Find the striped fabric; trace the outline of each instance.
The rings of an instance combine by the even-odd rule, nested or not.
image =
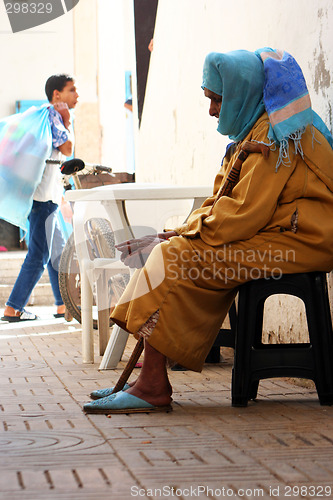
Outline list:
[[[290,139],[294,141],[296,151],[302,152],[301,145],[301,137],[307,125],[313,124],[313,112],[311,106],[311,101],[302,70],[294,58],[288,52],[267,48],[259,49],[256,53],[261,59],[264,65],[265,77],[265,82],[263,92],[265,107],[269,117],[271,127],[270,134],[270,139],[274,142],[280,145],[280,150],[279,161],[277,167],[282,163],[289,164],[289,153],[288,140]]]
[[[270,49],[266,48],[258,51],[264,64],[265,77],[264,94],[264,102],[274,133],[276,139],[280,142],[293,136],[293,135],[303,131],[308,124],[312,124],[313,117],[310,97],[302,71],[295,59],[288,53],[284,51]]]

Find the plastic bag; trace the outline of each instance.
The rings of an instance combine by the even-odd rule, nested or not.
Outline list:
[[[52,135],[49,117],[49,110],[47,104],[37,108],[33,106],[23,113],[12,115],[0,121],[0,218],[27,231],[27,219],[32,207],[34,191],[41,180],[45,166],[45,160],[50,157],[52,150]]]

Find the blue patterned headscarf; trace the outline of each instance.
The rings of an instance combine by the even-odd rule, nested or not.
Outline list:
[[[266,109],[270,122],[269,139],[280,147],[280,152],[277,167],[282,163],[289,163],[289,139],[293,140],[295,145],[295,152],[302,155],[301,138],[307,125],[313,125],[321,132],[332,146],[332,137],[327,127],[321,119],[311,108],[311,103],[305,80],[301,69],[293,57],[287,52],[265,48],[252,52],[241,50],[224,53],[209,53],[204,62],[202,88],[205,88],[223,97],[219,119],[218,130],[222,135],[228,135],[232,140],[237,141],[244,139],[256,121]]]
[[[289,162],[288,139],[294,140],[295,151],[302,155],[301,138],[303,133],[308,125],[312,125],[322,133],[332,147],[333,143],[332,135],[320,117],[312,110],[310,98],[303,73],[297,62],[288,52],[265,47],[256,51],[257,56],[262,60],[264,66],[265,76],[265,83],[263,92],[265,107],[269,117],[270,123],[270,130],[268,136],[271,140],[280,145],[280,163]]]

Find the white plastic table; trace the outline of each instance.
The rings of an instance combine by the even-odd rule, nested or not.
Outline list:
[[[103,210],[109,220],[114,233],[116,243],[135,237],[133,225],[149,226],[158,231],[162,230],[167,219],[171,216],[182,215],[181,209],[185,210],[183,205],[179,205],[179,200],[193,200],[187,207],[186,215],[200,206],[205,199],[212,195],[212,186],[177,186],[129,183],[103,186],[97,188],[67,191],[65,199],[74,203],[74,214],[73,221],[75,245],[80,267],[81,281],[82,350],[83,363],[94,363],[93,332],[93,319],[92,310],[93,306],[92,283],[92,262],[87,251],[84,230],[85,221],[93,217],[102,217]],[[100,365],[99,369],[110,369],[115,368],[120,360],[129,334],[117,326],[114,326]],[[113,267],[119,271],[123,265],[118,259],[108,259],[108,263],[103,259],[95,259],[94,266],[98,260],[101,266]],[[132,217],[128,216],[127,209],[130,203]]]

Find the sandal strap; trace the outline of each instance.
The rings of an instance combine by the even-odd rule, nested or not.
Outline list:
[[[37,316],[29,311],[23,310],[20,315],[20,319],[23,320],[32,320],[37,319]]]

